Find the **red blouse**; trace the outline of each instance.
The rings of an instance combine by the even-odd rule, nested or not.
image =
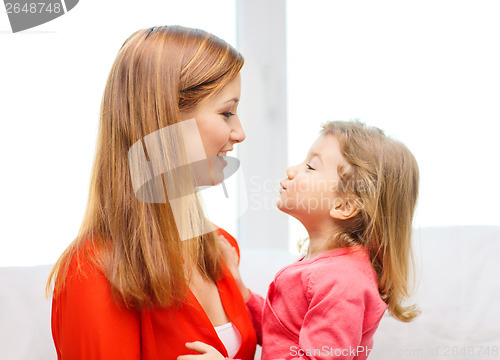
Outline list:
[[[138,311],[128,309],[115,303],[112,296],[110,285],[103,273],[88,262],[81,262],[85,276],[75,276],[75,261],[70,265],[64,290],[52,301],[52,333],[59,360],[92,360],[96,359],[145,360],[175,359],[181,354],[197,354],[184,348],[186,342],[200,341],[210,344],[227,357],[227,352],[205,312],[190,290],[186,300],[180,308],[156,308]],[[235,358],[253,360],[256,346],[256,336],[243,299],[237,285],[228,268],[223,264],[224,275],[217,285],[223,307],[230,320],[237,328],[241,334],[242,344]],[[236,240],[223,229],[218,228],[217,233],[223,236],[239,251]]]

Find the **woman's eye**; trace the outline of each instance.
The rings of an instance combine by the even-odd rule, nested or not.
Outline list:
[[[312,168],[310,164],[306,164],[308,170],[315,170],[313,167]]]
[[[226,118],[228,118],[236,114],[232,113],[233,112],[225,112],[221,114]]]

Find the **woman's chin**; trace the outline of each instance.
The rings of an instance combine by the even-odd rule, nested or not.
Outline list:
[[[212,173],[213,177],[213,179],[210,174],[198,174],[195,179],[196,186],[200,187],[221,185],[220,184],[224,181],[224,175],[222,171],[215,171]]]

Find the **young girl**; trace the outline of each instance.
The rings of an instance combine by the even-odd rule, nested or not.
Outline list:
[[[248,290],[242,282],[237,266],[238,260],[234,250],[226,243],[227,259],[245,300],[262,348],[262,359],[367,359],[372,348],[373,336],[386,309],[398,320],[409,321],[419,314],[414,306],[405,307],[402,303],[408,296],[411,249],[412,220],[418,193],[419,174],[416,160],[405,145],[388,137],[379,129],[366,126],[358,121],[350,122],[337,122],[325,123],[320,137],[312,146],[304,162],[287,169],[287,178],[282,181],[278,208],[301,221],[309,233],[309,248],[306,256],[278,272],[269,288],[266,300]],[[206,344],[196,342],[186,344],[187,348],[203,354],[180,356],[178,360],[205,359],[224,359],[221,355]]]

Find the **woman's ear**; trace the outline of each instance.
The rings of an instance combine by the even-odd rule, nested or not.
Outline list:
[[[349,197],[344,198],[336,198],[330,211],[330,216],[335,219],[340,220],[346,220],[354,217],[359,213],[360,209],[357,205],[355,200]]]

